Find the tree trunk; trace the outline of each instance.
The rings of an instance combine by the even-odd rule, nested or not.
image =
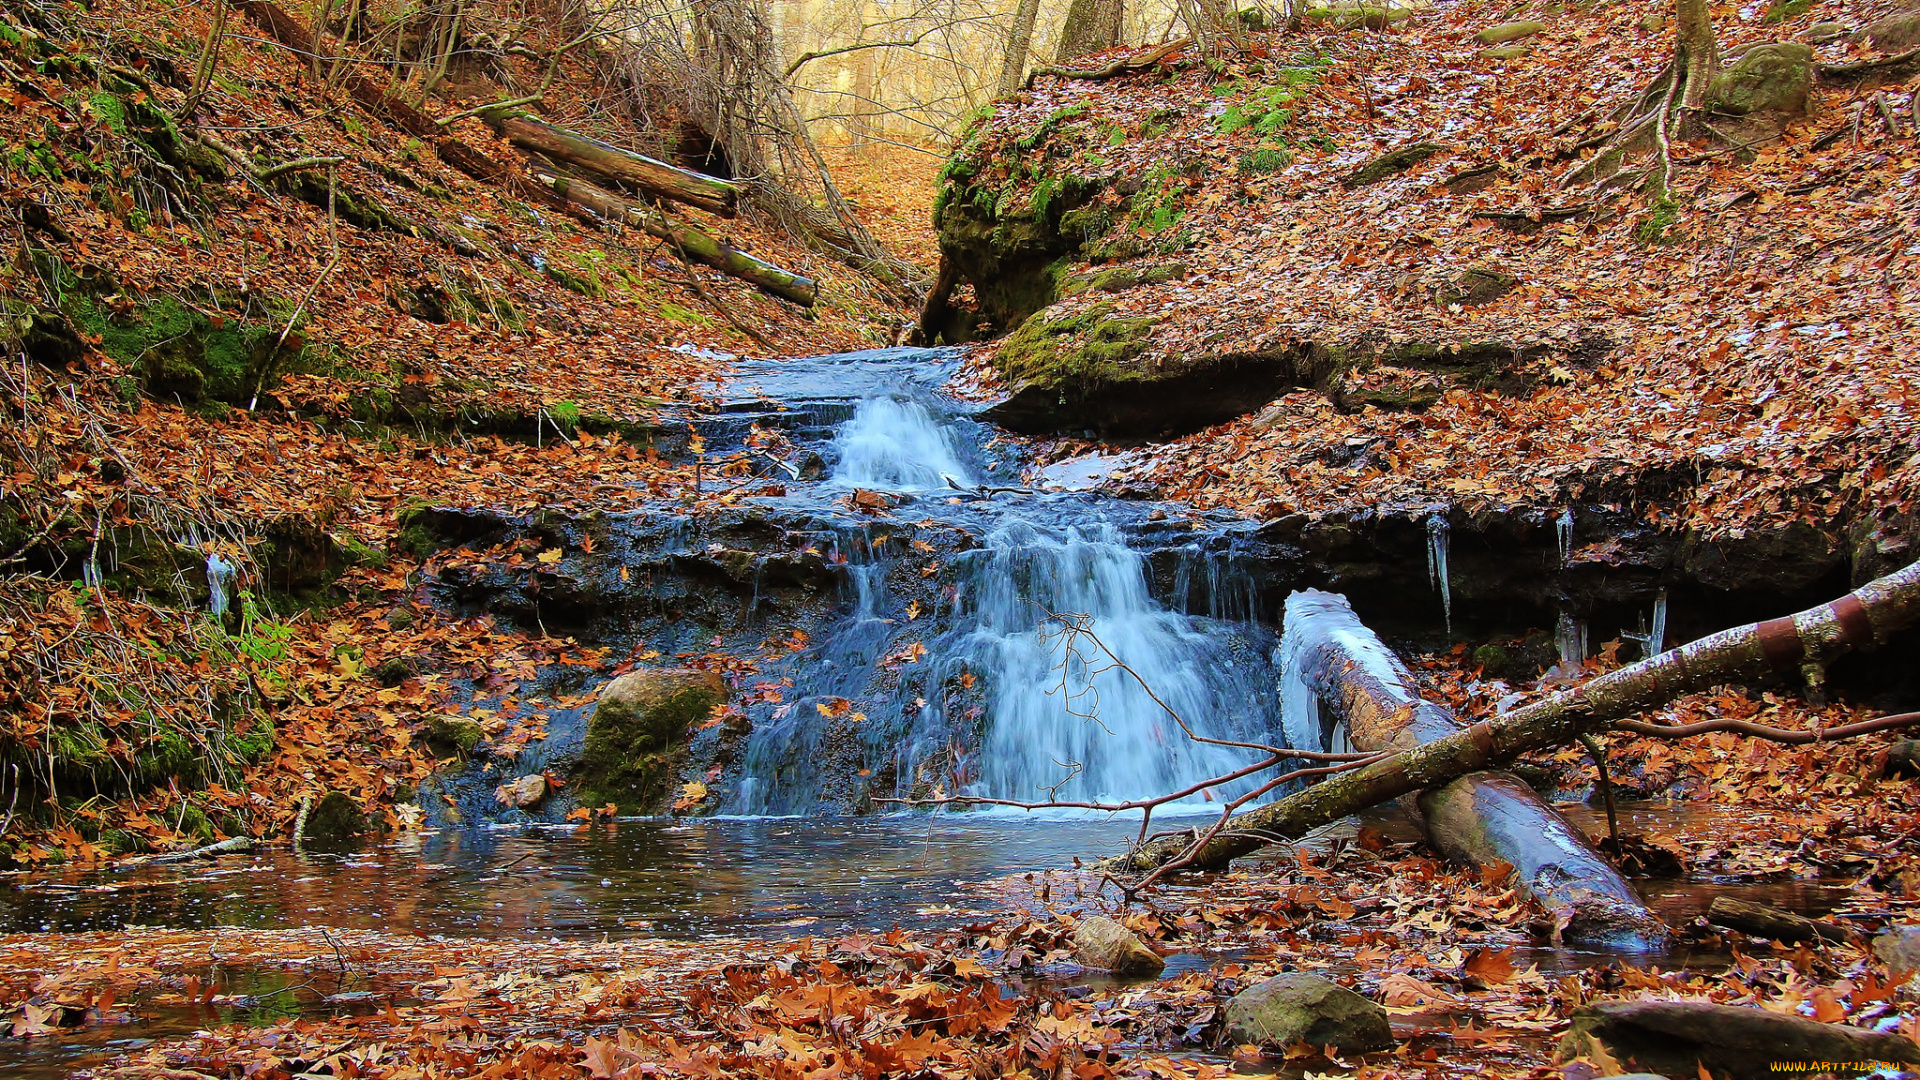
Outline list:
[[[1676,0],[1677,43],[1675,61],[1675,76],[1683,79],[1678,99],[1683,113],[1695,114],[1704,109],[1709,86],[1720,67],[1716,41],[1708,0]]]
[[[1119,44],[1123,13],[1123,0],[1071,0],[1063,26],[1056,56],[1057,62],[1063,62],[1091,53],[1115,47]]]
[[[1884,642],[1892,633],[1920,620],[1920,562],[1871,582],[1836,601],[1788,617],[1726,630],[1594,679],[1582,685],[1323,782],[1234,818],[1193,856],[1192,866],[1215,869],[1276,839],[1292,839],[1345,816],[1414,791],[1437,786],[1532,751],[1560,745],[1690,691],[1806,665],[1821,665],[1854,648]],[[1187,848],[1189,840],[1171,836],[1104,863],[1113,871],[1145,871],[1174,860]]]
[[[1021,0],[1009,37],[995,91],[996,97],[1007,97],[1018,91],[1023,83],[1026,64],[1028,59],[1039,6],[1038,0]]]
[[[918,332],[922,344],[930,346],[937,344],[950,307],[949,301],[953,290],[958,285],[959,273],[956,264],[943,254],[938,265],[938,269],[924,301],[918,323]]]
[[[646,192],[728,217],[733,216],[738,188],[733,183],[682,168],[561,129],[523,115],[495,114],[487,116],[488,124],[515,145],[597,174],[631,184]]]
[[[634,204],[591,184],[536,171],[535,177],[557,195],[604,218],[637,228],[672,245],[692,261],[698,262],[755,285],[772,294],[810,308],[817,297],[814,282],[743,253],[692,226],[671,224],[659,213]]]
[[[1484,866],[1511,865],[1519,881],[1552,915],[1568,940],[1649,949],[1664,940],[1668,932],[1614,866],[1522,781],[1506,772],[1480,771],[1403,801],[1437,850],[1456,860]],[[1357,618],[1344,597],[1315,590],[1296,592],[1287,601],[1283,645],[1290,678],[1297,678],[1344,721],[1353,747],[1364,752],[1401,751],[1455,734],[1462,728],[1448,708],[1420,698],[1403,663]]]

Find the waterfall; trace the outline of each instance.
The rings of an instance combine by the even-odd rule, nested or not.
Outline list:
[[[1570,507],[1563,510],[1555,520],[1555,524],[1561,567],[1569,565],[1572,549],[1575,522],[1572,511]]]
[[[1148,590],[1145,559],[1129,548],[1112,525],[1070,527],[1060,536],[1048,536],[1025,522],[1013,522],[992,532],[968,569],[959,617],[969,626],[951,646],[987,681],[987,715],[991,720],[983,745],[976,794],[1034,800],[1078,764],[1079,774],[1059,790],[1061,799],[1122,799],[1162,793],[1247,762],[1245,752],[1191,742],[1168,713],[1133,679],[1083,641],[1074,657],[1058,632],[1035,632],[1046,612],[1086,614],[1100,640],[1198,733],[1218,737],[1263,737],[1273,710],[1272,684],[1250,637],[1230,624],[1172,613],[1154,601]]]
[[[949,480],[965,488],[975,485],[971,472],[962,461],[951,431],[936,424],[927,407],[916,401],[884,396],[863,400],[853,418],[838,429],[833,442],[839,457],[833,480],[839,485],[876,488],[892,491],[927,490],[949,487]]]
[[[1448,562],[1450,528],[1443,514],[1436,509],[1427,520],[1428,545],[1427,550],[1431,585],[1437,587],[1441,595],[1447,632],[1451,634],[1451,607]]]

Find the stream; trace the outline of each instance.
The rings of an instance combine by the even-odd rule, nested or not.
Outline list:
[[[1179,722],[1210,738],[1325,744],[1333,735],[1283,709],[1276,634],[1264,604],[1252,525],[1104,493],[1099,458],[1036,471],[1016,441],[943,392],[961,359],[955,350],[895,349],[794,361],[743,362],[716,392],[721,406],[700,425],[715,457],[776,441],[745,481],[767,485],[727,526],[691,524],[668,509],[613,524],[613,542],[592,557],[571,553],[554,580],[598,583],[591,604],[553,588],[526,611],[504,585],[477,572],[444,586],[442,601],[515,621],[574,619],[571,631],[618,648],[754,650],[783,635],[796,644],[760,661],[757,679],[782,690],[742,704],[751,729],[732,744],[715,732],[693,747],[714,760],[715,817],[627,818],[588,827],[564,824],[565,799],[532,814],[503,812],[490,793],[506,773],[471,764],[423,794],[431,826],[347,853],[301,855],[280,848],[208,864],[52,873],[0,883],[0,925],[6,932],[83,932],[131,927],[343,927],[432,936],[767,938],[982,921],[996,911],[993,878],[1057,870],[1116,851],[1139,823],[1078,812],[891,813],[881,800],[955,793],[1010,800],[1116,800],[1158,794],[1238,766],[1245,752],[1188,740]],[[0,1070],[52,1076],[82,1057],[211,1022],[196,1012],[86,1039],[0,1045]],[[530,746],[508,773],[564,765],[578,749],[587,711],[554,710],[547,743]],[[1819,883],[1738,887],[1736,895],[1818,914],[1840,897]],[[1719,887],[1667,881],[1648,889],[1656,909],[1676,924],[1690,921]],[[1090,625],[1110,657],[1088,638],[1041,632],[1052,613]],[[1585,966],[1596,956],[1543,949],[1529,959],[1545,968]],[[1706,810],[1641,809],[1642,828]],[[1404,820],[1381,810],[1370,821],[1410,839]],[[1437,593],[1406,597],[1433,618],[1443,605]],[[804,600],[801,581],[829,581],[819,601]],[[1210,813],[1217,804],[1197,801],[1162,813]],[[1446,578],[1444,535],[1436,559],[1441,589]],[[1688,957],[1660,955],[1634,962],[1685,963]],[[300,1008],[337,1008],[310,993]]]

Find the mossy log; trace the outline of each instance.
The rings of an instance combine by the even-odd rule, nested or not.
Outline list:
[[[688,259],[716,269],[757,286],[774,295],[810,308],[818,295],[814,281],[750,256],[692,226],[671,224],[662,214],[628,201],[587,182],[564,178],[535,170],[536,179],[558,195],[607,219],[635,227],[674,246]]]
[[[1734,627],[1607,674],[1466,729],[1398,753],[1238,816],[1193,854],[1189,866],[1216,869],[1277,839],[1291,839],[1363,809],[1491,767],[1529,752],[1565,744],[1686,693],[1745,678],[1826,663],[1852,649],[1886,642],[1893,633],[1920,621],[1920,561],[1869,583],[1840,599],[1787,617]],[[1187,837],[1164,838],[1106,862],[1106,868],[1117,871],[1148,870],[1172,861],[1188,848]]]
[[[514,145],[601,176],[629,184],[645,192],[728,217],[734,216],[739,187],[731,182],[682,168],[553,126],[523,114],[492,113],[485,116],[487,123]]]
[[[1820,941],[1842,944],[1859,944],[1859,934],[1851,928],[1831,922],[1815,920],[1767,906],[1726,896],[1714,897],[1706,914],[1710,923],[1779,942],[1791,944]]]
[[[1435,848],[1454,860],[1485,866],[1511,865],[1520,883],[1548,910],[1569,941],[1648,948],[1664,940],[1668,932],[1616,868],[1577,830],[1512,773],[1480,770],[1419,794],[1408,806]],[[1407,749],[1455,734],[1462,728],[1449,709],[1418,696],[1406,666],[1357,618],[1344,596],[1306,589],[1288,598],[1285,622],[1288,654],[1308,688],[1345,723],[1354,747],[1367,753]]]

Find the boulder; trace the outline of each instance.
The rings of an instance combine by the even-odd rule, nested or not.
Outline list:
[[[1536,35],[1547,28],[1545,24],[1537,21],[1515,21],[1488,27],[1475,34],[1473,39],[1476,43],[1484,45],[1500,45]]]
[[[1710,1076],[1746,1080],[1775,1076],[1774,1063],[1784,1061],[1880,1061],[1920,1063],[1920,1047],[1906,1037],[1772,1013],[1753,1007],[1726,1006],[1694,1001],[1605,1001],[1579,1009],[1557,1050],[1561,1060],[1590,1056],[1597,1047],[1622,1065],[1674,1077]]]
[[[341,843],[356,839],[366,830],[367,824],[365,813],[359,804],[349,796],[339,791],[329,791],[310,807],[301,828],[299,837],[302,841],[323,845]]]
[[[1072,936],[1075,957],[1081,964],[1106,970],[1122,975],[1150,976],[1158,974],[1165,967],[1162,958],[1145,945],[1136,935],[1116,920],[1103,916],[1093,916],[1078,923]]]
[[[1385,1008],[1321,976],[1296,972],[1272,977],[1241,992],[1229,1001],[1226,1014],[1228,1038],[1234,1042],[1289,1047],[1302,1042],[1315,1047],[1332,1047],[1343,1052],[1364,1052],[1389,1048],[1395,1045]]]
[[[479,723],[466,717],[448,714],[438,714],[429,718],[423,725],[420,731],[422,737],[431,748],[443,751],[449,755],[467,755],[472,753],[484,739],[485,731]]]
[[[1813,72],[1813,54],[1810,46],[1801,42],[1777,42],[1757,46],[1741,54],[1729,68],[1715,77],[1708,90],[1708,107],[1713,112],[1744,116],[1759,114],[1798,116],[1807,111]]]
[[[1874,22],[1854,33],[1854,39],[1881,51],[1890,53],[1901,52],[1920,45],[1920,7],[1889,15]]]
[[[1910,924],[1891,927],[1873,939],[1872,948],[1875,955],[1893,971],[1911,973],[1920,972],[1920,925]]]
[[[1532,53],[1532,46],[1524,44],[1515,43],[1488,48],[1479,53],[1480,58],[1502,61],[1521,58]]]
[[[542,774],[529,774],[498,787],[495,793],[498,801],[511,808],[524,810],[536,807],[549,795],[549,784]]]
[[[624,813],[656,812],[664,801],[679,757],[683,755],[690,726],[708,718],[714,706],[725,702],[725,684],[716,672],[685,669],[646,669],[619,676],[603,688],[586,732],[581,754],[577,792],[582,805],[617,804]]]

